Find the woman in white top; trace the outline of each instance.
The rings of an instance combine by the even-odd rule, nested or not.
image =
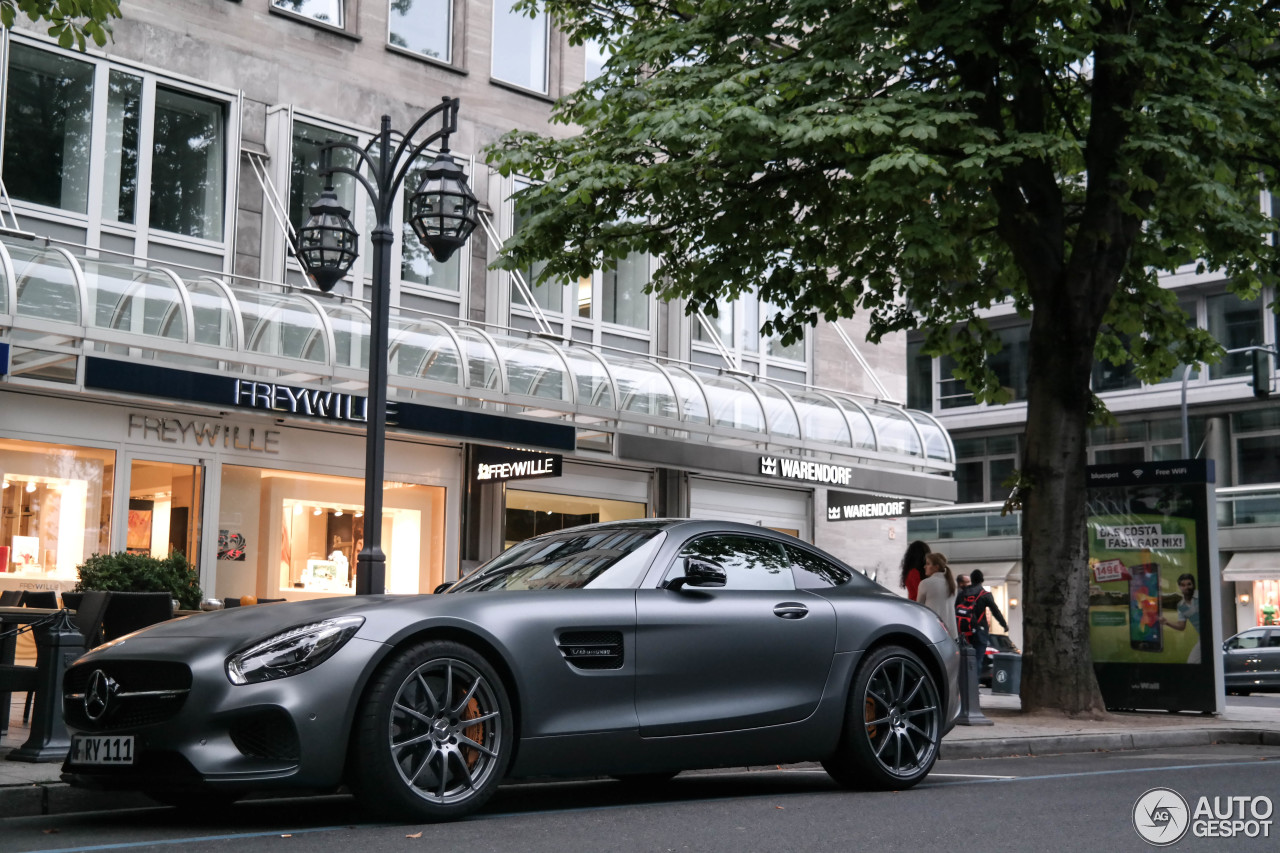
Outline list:
[[[944,555],[938,552],[932,552],[926,558],[924,580],[920,583],[918,591],[918,603],[925,605],[935,612],[943,623],[952,639],[958,638],[955,610],[956,581]]]

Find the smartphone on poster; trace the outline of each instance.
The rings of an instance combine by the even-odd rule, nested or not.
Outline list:
[[[1130,577],[1129,583],[1130,609],[1129,620],[1131,649],[1139,651],[1158,652],[1162,650],[1161,598],[1158,563],[1146,563],[1129,567]]]

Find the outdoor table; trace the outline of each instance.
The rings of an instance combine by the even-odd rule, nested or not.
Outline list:
[[[68,665],[84,652],[83,638],[69,620],[73,611],[46,608],[0,607],[0,632],[18,625],[38,623],[34,629],[37,649],[36,665],[38,682],[32,715],[30,736],[26,742],[8,755],[8,760],[35,762],[63,761],[71,745],[63,718],[61,690],[62,677]],[[14,646],[6,642],[0,650],[0,663],[13,663]],[[4,694],[6,723],[10,709],[8,695]],[[48,619],[61,613],[62,618]]]

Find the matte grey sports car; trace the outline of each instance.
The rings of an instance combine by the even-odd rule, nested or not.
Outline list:
[[[439,595],[357,597],[239,608],[166,622],[93,650],[70,667],[64,682],[64,712],[73,740],[63,777],[75,784],[139,789],[172,804],[208,803],[266,789],[331,791],[347,784],[369,811],[429,822],[457,818],[479,808],[505,777],[602,775],[655,782],[687,769],[818,760],[843,786],[898,789],[912,786],[929,772],[958,711],[958,650],[933,612],[883,589],[830,556],[792,537],[747,525],[689,520],[642,520],[584,526],[523,541]]]

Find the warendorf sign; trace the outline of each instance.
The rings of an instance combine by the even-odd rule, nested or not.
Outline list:
[[[764,456],[760,458],[760,474],[769,477],[791,479],[814,483],[837,485],[850,485],[852,478],[852,469],[846,466],[791,459],[783,457]]]

